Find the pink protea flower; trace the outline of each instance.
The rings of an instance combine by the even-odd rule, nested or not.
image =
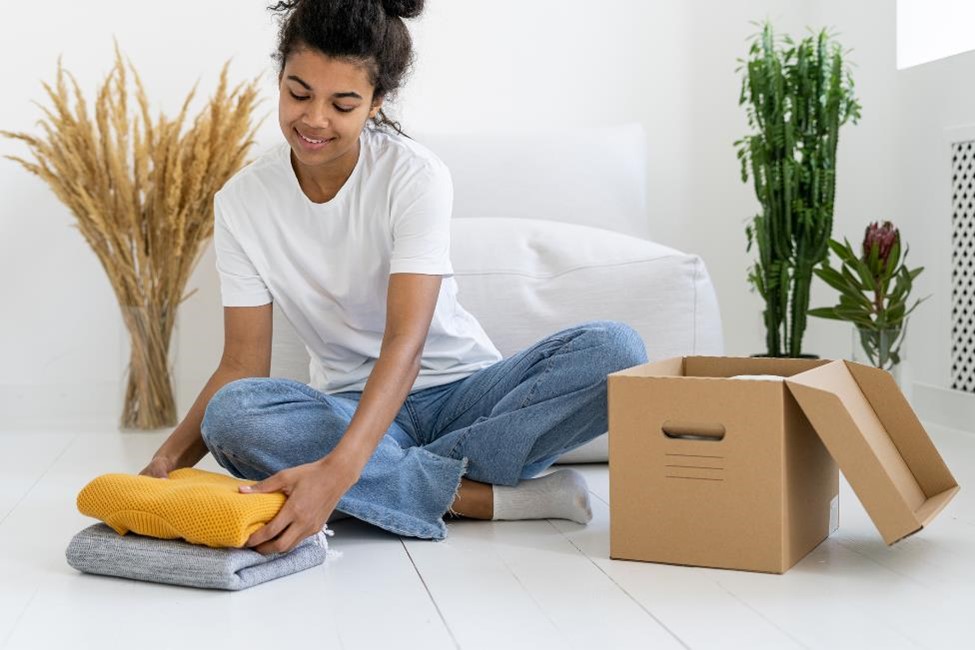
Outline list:
[[[868,261],[871,250],[875,243],[879,245],[879,258],[881,270],[886,270],[891,252],[895,243],[899,244],[900,239],[898,229],[889,221],[885,221],[880,226],[877,221],[867,226],[863,242],[863,260]]]

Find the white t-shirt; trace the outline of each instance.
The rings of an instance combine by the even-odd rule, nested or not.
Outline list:
[[[401,135],[382,131],[370,125],[361,130],[359,158],[351,175],[332,200],[317,205],[302,192],[291,164],[289,143],[277,145],[236,173],[215,196],[214,242],[223,306],[259,306],[273,301],[291,323],[310,353],[310,385],[325,393],[362,389],[379,355],[385,324],[389,273],[420,273],[444,276],[423,352],[420,372],[411,391],[456,381],[503,358],[476,319],[459,304],[449,249],[453,188],[449,169],[431,150]]]

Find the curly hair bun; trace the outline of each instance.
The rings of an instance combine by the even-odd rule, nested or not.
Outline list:
[[[391,17],[412,18],[419,16],[423,9],[424,5],[424,0],[382,0],[382,5],[386,14]]]

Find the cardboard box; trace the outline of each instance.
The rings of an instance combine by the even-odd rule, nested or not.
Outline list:
[[[610,492],[610,558],[783,573],[824,540],[838,526],[838,465],[888,545],[925,527],[960,489],[889,372],[846,361],[765,358],[683,357],[640,365],[608,375]],[[775,375],[786,378],[767,380],[731,379],[737,375]]]

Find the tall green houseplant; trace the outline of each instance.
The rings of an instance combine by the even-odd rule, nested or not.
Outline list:
[[[841,47],[825,29],[796,43],[787,36],[777,41],[770,23],[766,21],[751,41],[748,60],[741,61],[742,83],[739,104],[747,107],[748,126],[754,131],[736,142],[743,183],[752,178],[761,210],[746,228],[748,252],[757,243],[758,256],[747,277],[766,303],[764,318],[768,356],[800,356],[809,307],[809,291],[814,267],[827,257],[833,219],[837,146],[840,127],[848,121],[858,122],[861,107],[853,93],[853,81]]]

